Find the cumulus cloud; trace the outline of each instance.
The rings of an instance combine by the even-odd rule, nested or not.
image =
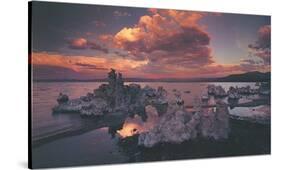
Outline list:
[[[114,38],[112,34],[99,34],[101,35],[97,35],[99,36],[97,37],[99,42],[105,45],[106,45],[107,48],[112,48],[110,49],[114,48],[113,39]]]
[[[98,39],[103,42],[106,43],[104,42],[109,42],[113,41],[113,36],[110,34],[102,34],[98,36]]]
[[[151,62],[160,62],[163,64],[178,64],[183,67],[194,67],[211,64],[213,61],[209,45],[210,43],[210,37],[208,34],[197,22],[206,14],[197,12],[191,12],[171,10],[160,10],[150,9],[151,15],[142,16],[134,27],[125,27],[115,34],[113,41],[117,47],[129,52],[136,59],[142,60],[147,59]]]
[[[116,17],[120,17],[131,16],[131,14],[127,12],[123,11],[119,11],[117,10],[113,12],[113,15]]]
[[[91,49],[104,52],[104,53],[108,53],[109,50],[106,48],[94,42],[88,42],[90,49]]]
[[[106,53],[108,53],[108,49],[97,43],[93,41],[90,41],[84,38],[76,38],[78,39],[74,39],[68,42],[69,46],[69,48],[78,50],[87,49],[91,49],[99,51]]]
[[[94,64],[81,63],[79,62],[74,64],[77,66],[81,66],[79,67],[87,69],[100,70],[108,70],[108,68],[100,67]]]
[[[94,25],[97,27],[105,27],[106,25],[104,22],[96,20],[97,21],[93,21]]]
[[[84,49],[88,48],[88,41],[84,38],[76,38],[78,39],[74,39],[70,41],[69,42],[69,48],[74,49]]]
[[[253,54],[254,55],[260,58],[264,61],[264,64],[270,65],[271,53],[271,26],[269,25],[265,25],[261,27],[260,27],[257,34],[258,38],[257,39],[253,44],[249,44],[248,46],[251,51]]]
[[[266,72],[270,70],[270,65],[266,64],[265,65],[263,60],[246,59],[242,59],[240,62],[239,69],[240,70],[244,72],[257,71],[261,71]]]
[[[68,56],[61,54],[56,54],[45,52],[33,52],[31,56],[32,59],[31,62],[34,65],[38,65],[53,66],[65,68],[70,69],[77,72],[94,71],[99,71],[105,73],[111,68],[114,68],[118,70],[123,71],[124,69],[124,72],[132,70],[147,64],[147,61],[136,61],[129,59],[114,58],[110,58],[99,56]]]
[[[214,14],[199,12],[194,12],[171,10],[167,10],[149,9],[147,15],[141,16],[133,26],[124,27],[114,34],[102,34],[97,37],[97,41],[90,41],[84,38],[79,38],[69,41],[69,48],[81,50],[86,49],[91,49],[101,51],[105,53],[110,53],[109,55],[98,57],[85,58],[75,57],[68,58],[60,56],[55,58],[65,58],[64,64],[59,64],[79,72],[85,70],[105,72],[109,66],[125,73],[125,75],[133,77],[160,78],[165,78],[170,77],[177,78],[200,77],[217,77],[251,71],[266,71],[270,70],[270,37],[271,31],[268,25],[261,27],[258,31],[257,40],[248,46],[250,50],[256,57],[247,59],[243,59],[238,63],[226,65],[215,62],[210,45],[211,38],[209,34],[205,29],[205,26],[199,24],[200,20],[207,15],[211,15],[220,16],[220,14]],[[125,16],[128,14],[122,14],[119,10],[115,16]],[[71,60],[69,65],[66,60]],[[99,44],[105,44],[106,46]]]
[[[114,55],[115,53],[118,57],[119,56],[123,58],[126,58],[130,55],[127,53],[120,52],[118,51],[114,51]]]
[[[240,62],[246,64],[250,64],[255,65],[253,64],[258,64],[260,63],[252,59],[243,59],[241,60],[240,61]]]

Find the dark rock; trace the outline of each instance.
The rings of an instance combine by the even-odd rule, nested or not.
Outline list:
[[[57,99],[58,104],[60,104],[67,103],[69,99],[69,97],[65,94],[60,93]]]
[[[157,110],[163,114],[166,110],[168,101],[166,100],[167,92],[163,87],[159,87],[157,90],[147,86],[143,88],[136,84],[124,85],[124,81],[121,73],[116,74],[116,70],[112,69],[108,74],[108,84],[101,84],[98,88],[94,90],[94,93],[89,93],[85,96],[81,96],[80,98],[71,100],[68,99],[68,96],[61,94],[58,99],[59,105],[55,106],[53,109],[54,112],[76,112],[81,114],[81,116],[101,116],[108,113],[113,114],[116,112],[122,112],[123,114],[127,114],[132,117],[136,114],[140,116],[144,121],[147,119],[145,108],[147,105],[151,105],[157,108]]]

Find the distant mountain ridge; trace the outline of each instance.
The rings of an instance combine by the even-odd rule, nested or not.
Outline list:
[[[155,79],[137,78],[124,78],[125,83],[126,82],[267,82],[271,80],[271,72],[262,73],[262,72],[255,71],[253,72],[248,72],[240,74],[234,74],[223,77],[217,78],[185,78],[181,79],[171,78]],[[104,82],[108,80],[106,79],[87,79],[83,80],[73,79],[48,79],[36,80],[36,79],[33,81],[38,82]]]
[[[222,81],[231,82],[235,81],[246,82],[263,82],[270,81],[271,77],[271,72],[261,73],[263,72],[254,71],[256,72],[249,72],[241,74],[235,74],[231,75],[221,78],[218,79],[218,81]]]

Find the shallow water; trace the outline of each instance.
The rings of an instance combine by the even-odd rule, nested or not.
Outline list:
[[[122,152],[116,143],[117,138],[113,138],[108,132],[108,127],[98,129],[76,136],[62,138],[35,148],[33,148],[33,161],[34,167],[45,167],[95,164],[116,163],[128,162],[130,158]],[[32,109],[32,133],[33,137],[42,135],[55,133],[59,131],[74,128],[82,123],[80,116],[75,114],[52,114],[52,108],[56,103],[56,98],[60,92],[67,94],[71,99],[79,97],[93,91],[95,89],[102,83],[96,82],[52,82],[48,83],[44,82],[37,82],[33,84],[33,97],[32,101],[33,105]],[[206,88],[208,84],[218,84],[227,90],[231,86],[236,86],[240,87],[249,85],[253,88],[256,88],[254,83],[180,83],[147,82],[143,83],[138,83],[143,87],[146,85],[156,88],[159,86],[163,86],[168,92],[168,98],[170,99],[174,97],[173,90],[176,89],[182,92],[182,97],[184,100],[186,105],[192,105],[194,98],[206,93]],[[122,137],[130,136],[136,132],[132,131],[136,128],[138,132],[148,131],[158,121],[157,116],[154,109],[148,106],[147,110],[149,117],[147,122],[142,122],[140,118],[128,118],[125,122],[122,129],[118,131],[118,135]],[[239,112],[239,108],[235,110],[235,114],[246,115],[245,110]],[[244,97],[241,102],[249,100],[249,97]],[[185,93],[185,91],[190,91],[190,93]]]

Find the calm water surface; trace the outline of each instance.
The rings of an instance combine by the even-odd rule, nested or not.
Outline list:
[[[83,165],[92,164],[117,163],[128,162],[129,158],[121,152],[117,144],[117,138],[112,138],[110,134],[108,134],[108,128],[105,127],[79,135],[56,140],[33,149],[33,159],[34,167],[62,166],[85,164]],[[77,98],[90,92],[91,92],[103,83],[97,82],[52,82],[48,83],[38,82],[33,84],[33,94],[32,135],[35,137],[42,135],[55,133],[59,131],[74,128],[82,123],[79,115],[73,114],[52,114],[52,107],[57,104],[56,99],[59,93],[61,92],[69,95],[70,99]],[[219,84],[227,91],[231,85],[240,87],[249,85],[253,88],[257,88],[254,83],[174,83],[152,82],[139,83],[143,88],[146,84],[156,89],[159,86],[163,86],[168,92],[168,98],[173,98],[173,90],[176,89],[182,92],[182,97],[187,105],[192,105],[194,98],[199,96],[203,93],[206,93],[206,88],[208,84]],[[149,130],[157,121],[157,116],[154,109],[148,106],[147,110],[149,117],[147,122],[142,122],[140,118],[137,117],[133,119],[128,118],[124,124],[122,130],[118,131],[119,135],[124,137],[131,135],[132,129],[136,128],[139,132]],[[240,101],[248,101],[247,96]],[[190,91],[190,93],[185,93],[185,91]]]

